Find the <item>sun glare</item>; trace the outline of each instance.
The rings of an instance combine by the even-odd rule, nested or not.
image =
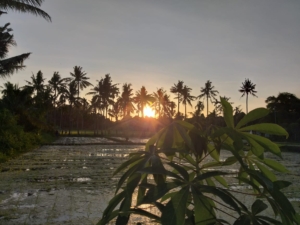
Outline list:
[[[153,111],[148,105],[144,108],[144,116],[149,117],[154,117],[155,115],[154,109]]]

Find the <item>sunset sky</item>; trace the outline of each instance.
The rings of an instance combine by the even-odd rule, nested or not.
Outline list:
[[[256,86],[258,98],[249,97],[249,109],[265,106],[265,99],[280,92],[290,92],[300,96],[300,0],[253,0],[249,1],[235,0],[188,0],[184,1],[172,0],[85,0],[46,0],[41,8],[53,18],[51,24],[40,17],[36,17],[30,14],[9,13],[0,17],[2,25],[10,21],[18,46],[10,49],[10,56],[29,52],[33,53],[25,63],[27,67],[10,78],[0,80],[0,85],[7,81],[24,85],[24,80],[30,80],[30,76],[41,70],[47,80],[57,71],[64,77],[69,77],[75,65],[81,66],[90,78],[90,82],[94,84],[109,72],[114,83],[120,83],[119,88],[124,82],[132,83],[134,92],[144,85],[150,93],[163,86],[168,92],[171,86],[179,80],[183,80],[185,84],[193,89],[192,94],[197,97],[206,81],[209,79],[222,96],[230,97],[235,106],[241,105],[245,112],[245,100],[238,91],[245,78],[249,78]]]

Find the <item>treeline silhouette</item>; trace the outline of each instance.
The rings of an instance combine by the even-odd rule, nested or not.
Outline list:
[[[89,82],[89,78],[80,66],[75,66],[69,77],[61,77],[60,73],[55,71],[50,80],[46,81],[41,71],[33,74],[23,87],[7,82],[1,88],[2,97],[0,103],[1,109],[7,109],[10,113],[18,118],[18,123],[27,131],[39,132],[43,130],[52,132],[57,130],[65,134],[71,134],[71,130],[77,130],[77,135],[87,130],[92,131],[96,135],[103,134],[104,130],[139,130],[144,129],[148,132],[153,132],[173,119],[185,120],[207,127],[214,125],[219,126],[225,125],[221,114],[222,108],[218,96],[218,92],[209,79],[200,90],[199,96],[191,96],[192,89],[180,81],[171,86],[169,90],[173,97],[162,87],[150,94],[144,86],[134,92],[132,84],[126,82],[122,85],[114,83],[109,73],[94,84]],[[260,122],[274,122],[286,128],[290,134],[290,140],[299,140],[300,106],[300,101],[295,95],[286,92],[279,93],[277,97],[271,96],[266,99],[266,106],[272,113]],[[247,96],[246,105],[248,105],[248,95],[255,95],[255,85],[247,78],[239,90],[242,94]],[[145,118],[144,109],[147,105],[155,111],[157,121]],[[236,124],[245,114],[240,106],[236,106],[233,110]],[[194,106],[192,112],[187,113],[187,105]],[[88,87],[90,91],[82,97],[82,91]],[[210,101],[214,107],[210,112],[208,107]],[[180,104],[184,105],[184,114],[180,110]],[[206,106],[207,115],[202,114]],[[91,100],[87,100],[86,96],[91,96]],[[222,96],[229,101],[230,97]],[[206,104],[200,101],[206,99]]]

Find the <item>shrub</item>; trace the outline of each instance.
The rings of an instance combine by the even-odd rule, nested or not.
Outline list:
[[[250,132],[253,131],[275,135],[288,136],[287,132],[281,127],[275,124],[262,124],[246,125],[267,115],[269,111],[261,107],[250,112],[235,126],[232,111],[232,106],[222,98],[221,99],[226,127],[211,127],[207,130],[203,130],[200,126],[181,121],[175,121],[160,131],[150,139],[146,145],[145,150],[131,154],[130,158],[116,170],[115,174],[123,172],[116,189],[116,195],[112,198],[104,212],[102,218],[98,224],[103,225],[116,218],[116,225],[127,224],[131,214],[136,214],[147,217],[158,223],[166,225],[223,224],[245,225],[286,224],[300,224],[300,219],[293,207],[281,190],[292,183],[286,181],[278,180],[272,170],[285,173],[287,169],[278,162],[265,157],[265,152],[269,152],[281,158],[281,152],[279,147],[268,139]],[[228,187],[229,176],[242,184],[251,187],[251,191],[242,191],[238,193]],[[279,220],[263,214],[269,206],[275,214],[280,216]],[[244,203],[237,195],[252,196],[252,204]],[[158,210],[157,214],[144,210],[142,206],[146,204],[150,205]],[[224,168],[234,165],[238,166],[238,172],[225,172]],[[218,159],[222,151],[230,152],[230,156],[223,161]],[[138,199],[133,200],[133,195],[136,190]],[[210,157],[211,161],[207,162],[203,160]]]

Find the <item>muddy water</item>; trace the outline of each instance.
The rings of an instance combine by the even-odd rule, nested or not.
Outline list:
[[[82,143],[100,143],[113,142],[106,139],[67,138],[59,139],[57,146],[44,146],[36,150],[26,154],[1,166],[0,181],[0,224],[10,225],[19,224],[96,224],[99,219],[108,202],[113,196],[118,177],[112,177],[113,171],[125,160],[129,153],[143,149],[143,146],[131,146],[111,145],[97,145],[75,146],[71,144]],[[299,177],[300,161],[300,154],[294,153],[283,153],[284,159],[281,163],[285,164],[291,173],[281,178],[293,182],[293,185],[286,190],[287,195],[293,203],[297,211],[300,212],[299,204],[300,198],[300,181]],[[236,183],[231,183],[232,189],[245,189]],[[141,220],[146,224],[150,224],[137,217],[132,219],[132,225]]]

